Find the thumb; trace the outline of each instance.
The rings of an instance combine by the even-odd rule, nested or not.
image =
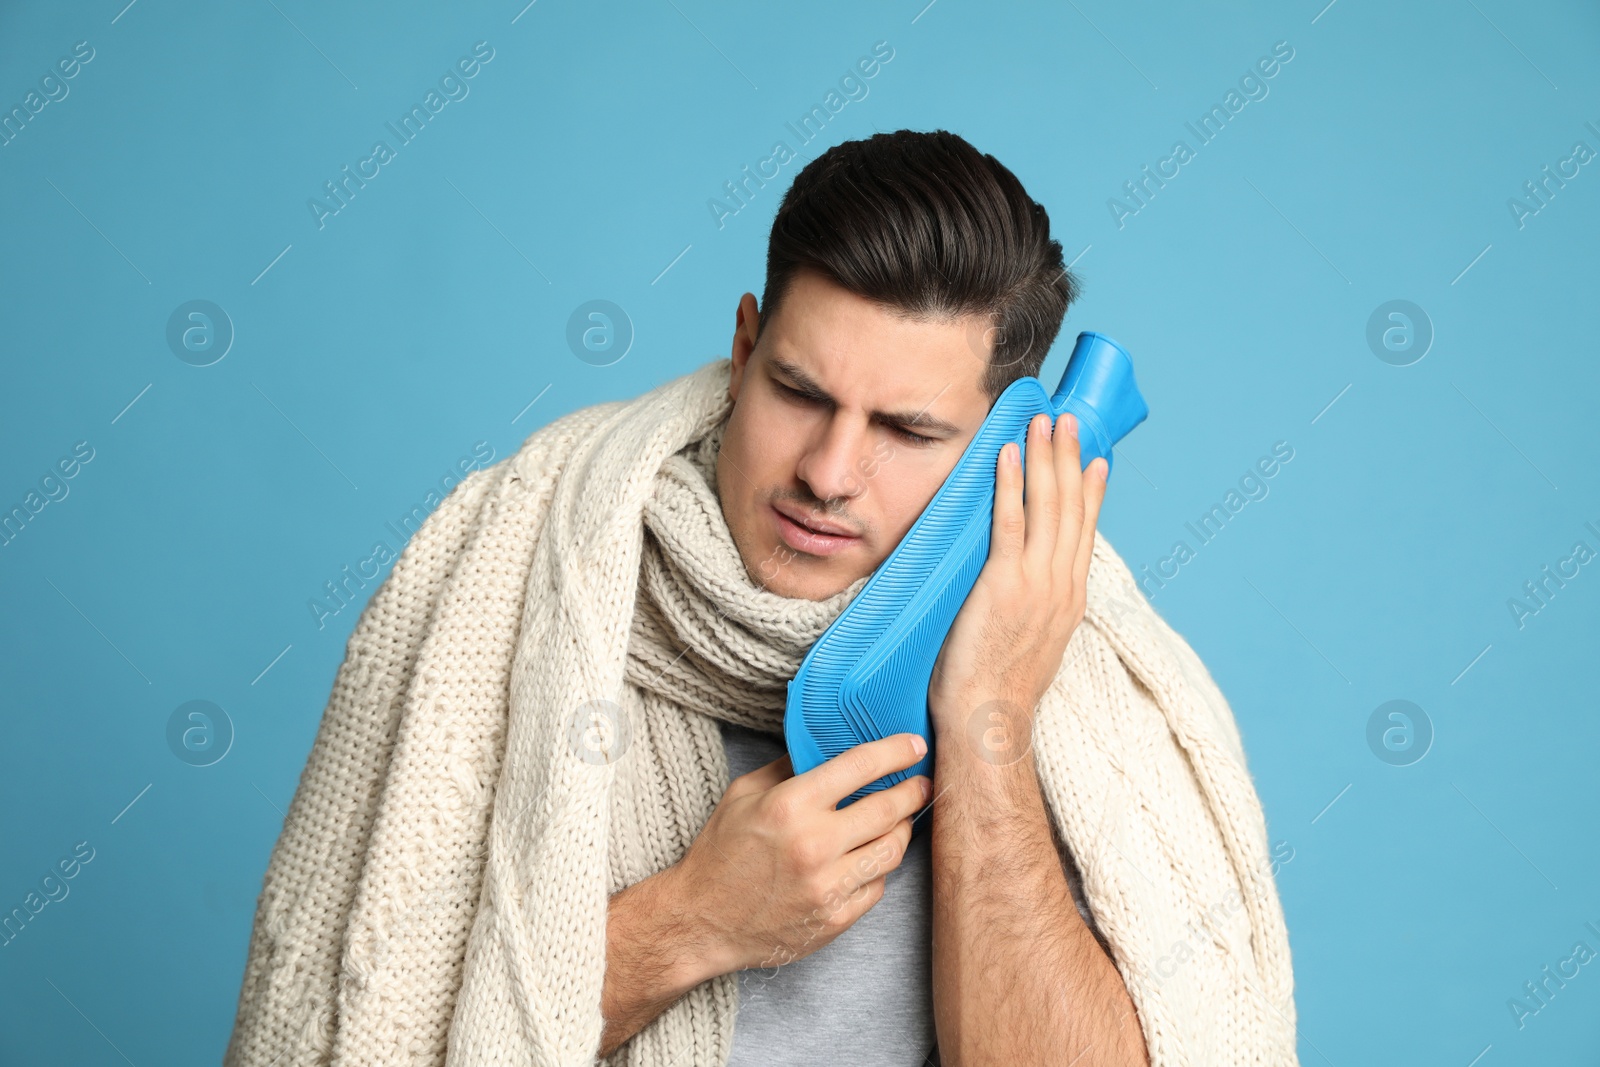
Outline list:
[[[794,776],[792,763],[787,753],[777,759],[742,776],[739,780],[744,783],[743,791],[752,792],[762,792],[772,789],[783,781]]]

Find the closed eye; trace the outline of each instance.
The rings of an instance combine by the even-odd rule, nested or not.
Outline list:
[[[924,447],[939,443],[940,439],[919,434],[897,425],[892,428],[895,433],[908,443],[916,447]],[[774,379],[770,379],[780,394],[795,402],[802,403],[818,403],[816,398],[792,388]]]
[[[913,445],[921,447],[938,443],[938,439],[919,434],[901,427],[894,427],[894,432]]]

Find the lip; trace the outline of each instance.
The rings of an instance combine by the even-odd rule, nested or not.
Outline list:
[[[773,504],[772,509],[780,536],[792,549],[810,554],[823,556],[835,554],[859,542],[861,537],[846,533],[824,533],[808,528]],[[843,529],[834,523],[826,523],[829,529]]]

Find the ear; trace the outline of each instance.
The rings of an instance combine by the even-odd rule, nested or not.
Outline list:
[[[737,401],[745,369],[756,343],[756,339],[759,332],[760,314],[755,296],[747,291],[742,296],[736,311],[736,327],[731,350],[732,365],[729,386],[729,397],[731,401]]]

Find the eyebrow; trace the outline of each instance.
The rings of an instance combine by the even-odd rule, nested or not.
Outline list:
[[[920,411],[872,412],[872,420],[897,426],[930,430],[950,436],[957,436],[963,432],[959,427],[945,420],[928,414],[925,407]],[[771,355],[768,359],[769,368],[778,371],[793,380],[792,388],[810,398],[836,405],[837,401],[831,396],[799,366],[780,355]]]

